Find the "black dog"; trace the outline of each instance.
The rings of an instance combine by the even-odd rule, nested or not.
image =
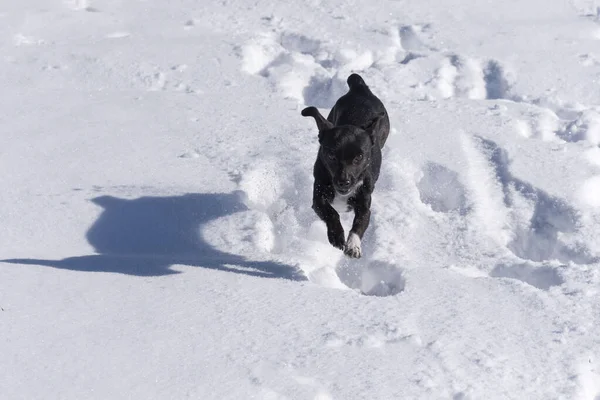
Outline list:
[[[389,134],[390,124],[386,109],[380,100],[374,95],[361,77],[354,73],[346,79],[350,90],[337,101],[326,120],[314,106],[303,109],[301,115],[314,117],[319,131],[318,137],[320,146],[314,168],[313,210],[326,223],[329,242],[335,247],[343,250],[346,255],[356,258],[361,257],[361,240],[370,222],[371,195],[379,175],[382,159],[381,151]],[[334,206],[343,206],[342,212],[354,209],[355,216],[347,241],[345,238],[339,215]]]

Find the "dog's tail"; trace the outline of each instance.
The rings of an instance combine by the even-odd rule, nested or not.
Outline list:
[[[349,85],[350,90],[363,89],[368,87],[361,76],[355,73],[353,73],[348,77],[347,81],[348,87]]]

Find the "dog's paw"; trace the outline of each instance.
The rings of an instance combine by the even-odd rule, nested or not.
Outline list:
[[[328,237],[330,244],[337,248],[341,250],[345,250],[345,245],[344,232],[342,228],[338,229],[329,229],[328,232]]]
[[[351,232],[345,245],[344,253],[350,257],[355,258],[360,258],[362,254],[361,245],[361,240],[356,233]]]

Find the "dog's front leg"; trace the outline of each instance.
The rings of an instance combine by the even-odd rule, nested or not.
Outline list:
[[[360,258],[362,254],[361,241],[364,234],[369,225],[371,212],[370,213],[371,198],[371,194],[364,194],[354,207],[355,216],[353,222],[353,224],[346,243],[344,253],[349,256],[355,258]]]
[[[339,215],[337,212],[326,199],[318,195],[313,198],[313,209],[322,221],[323,220],[326,224],[329,243],[338,249],[345,250],[345,245],[344,231],[341,224]]]

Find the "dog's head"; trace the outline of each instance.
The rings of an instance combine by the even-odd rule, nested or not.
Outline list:
[[[371,161],[373,146],[377,145],[375,131],[379,122],[384,117],[383,113],[377,115],[363,127],[348,125],[335,126],[321,115],[315,107],[309,107],[302,110],[302,115],[313,117],[316,121],[319,132],[318,136],[320,145],[318,156],[330,174],[334,188],[340,194],[350,193],[362,179]]]

